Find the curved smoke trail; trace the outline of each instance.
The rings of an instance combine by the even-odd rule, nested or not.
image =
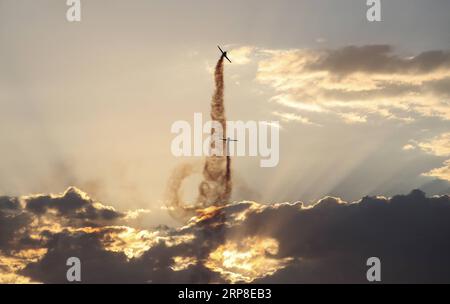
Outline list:
[[[171,215],[178,219],[184,220],[189,218],[194,215],[197,209],[202,209],[211,206],[220,206],[225,204],[230,198],[232,189],[231,172],[231,159],[229,155],[211,155],[206,158],[203,168],[203,180],[199,186],[199,193],[195,205],[189,207],[183,203],[180,192],[183,180],[195,172],[195,167],[191,164],[184,164],[175,170],[169,182],[167,192],[167,204]],[[222,56],[217,63],[215,69],[215,89],[211,103],[211,120],[219,123],[222,127],[223,134],[215,134],[215,129],[211,128],[211,139],[223,136],[226,132],[226,121],[224,101],[224,86],[223,61],[224,57]],[[215,147],[216,140],[211,140],[210,146],[213,151]],[[227,141],[224,146],[228,145]]]

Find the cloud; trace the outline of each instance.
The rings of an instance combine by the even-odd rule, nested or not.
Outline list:
[[[438,51],[432,51],[424,52],[416,56],[406,57],[402,57],[393,53],[393,48],[389,45],[366,45],[364,46],[349,46],[334,50],[328,50],[314,62],[307,64],[307,69],[315,71],[328,71],[333,74],[342,76],[360,72],[366,73],[387,74],[423,74],[432,72],[441,69],[448,70],[450,67],[450,52]]]
[[[450,132],[446,133],[444,133],[437,136],[428,141],[420,143],[418,145],[421,149],[428,153],[438,156],[450,156]]]
[[[32,223],[32,216],[24,212],[19,211],[14,208],[9,208],[5,209],[0,207],[0,250],[8,251],[12,248],[20,247],[21,240],[25,240],[22,235],[23,231],[27,231],[27,226]]]
[[[19,207],[19,201],[17,198],[13,197],[4,196],[0,196],[0,210],[17,210]]]
[[[430,154],[441,157],[450,157],[450,132],[448,133],[444,133],[437,136],[428,141],[417,143],[417,146],[424,151]],[[425,176],[435,177],[443,180],[450,181],[450,159],[444,162],[442,167],[435,168],[423,174]]]
[[[358,114],[359,113],[348,112],[350,113],[340,113],[339,116],[348,124],[364,123],[367,122],[367,116]]]
[[[255,48],[250,46],[243,46],[241,47],[232,49],[229,53],[229,56],[233,63],[238,65],[242,65],[247,64],[252,61],[251,60],[251,56],[252,54],[255,50]]]
[[[414,150],[415,148],[415,146],[411,144],[407,144],[405,145],[401,148],[405,151]]]
[[[391,198],[377,197],[365,197],[355,203],[347,203],[337,198],[327,197],[308,207],[300,202],[266,205],[248,201],[232,203],[221,207],[210,207],[201,211],[184,226],[179,228],[160,227],[150,231],[117,224],[123,219],[116,218],[107,224],[100,222],[96,225],[79,226],[80,222],[54,218],[55,222],[49,223],[44,220],[47,212],[58,212],[62,209],[47,205],[46,213],[37,212],[26,205],[12,208],[10,203],[0,205],[7,206],[9,211],[0,210],[0,223],[2,230],[0,248],[0,281],[65,283],[67,267],[65,263],[68,257],[75,256],[82,260],[82,283],[198,283],[233,282],[286,283],[366,283],[367,258],[375,256],[380,258],[382,265],[382,280],[386,283],[450,283],[450,245],[448,241],[450,237],[450,196],[426,197],[423,192],[416,190],[407,195],[398,195]],[[48,196],[60,199],[59,203],[73,204],[63,194]],[[81,211],[83,204],[78,203],[66,208]],[[64,217],[78,217],[77,212],[64,212]],[[2,198],[0,202],[21,200],[21,198]],[[84,201],[93,202],[84,193]],[[4,227],[11,227],[5,235]]]
[[[286,122],[290,122],[294,121],[303,124],[307,125],[311,125],[314,124],[310,122],[309,119],[297,114],[291,113],[282,112],[274,111],[273,114],[278,117],[283,121]]]
[[[91,199],[83,192],[73,187],[71,187],[61,195],[41,195],[31,196],[24,198],[27,210],[39,215],[48,214],[54,211],[56,215],[72,219],[87,220],[91,221],[100,220],[114,220],[125,216],[125,215],[114,210],[114,208],[105,206]]]
[[[445,161],[442,167],[437,168],[433,169],[428,172],[424,173],[423,175],[427,176],[434,177],[444,180],[450,181],[450,160],[446,160],[448,161]]]
[[[321,49],[263,50],[259,52],[266,56],[258,64],[257,80],[262,84],[271,86],[276,92],[272,100],[289,109],[308,114],[315,112],[324,115],[332,115],[346,123],[362,123],[368,121],[371,116],[410,122],[419,117],[436,117],[446,120],[450,119],[450,107],[448,100],[450,93],[450,52],[443,50],[429,51],[410,56],[396,54],[391,45],[366,45],[364,46],[351,46],[335,49]]]

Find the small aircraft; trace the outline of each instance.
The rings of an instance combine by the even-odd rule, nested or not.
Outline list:
[[[231,61],[227,56],[227,51],[223,51],[219,45],[216,47],[218,47],[222,54],[222,57],[224,57],[231,63],[232,63]]]
[[[237,142],[239,140],[232,139],[229,137],[225,138],[223,138],[222,141],[230,142],[231,141]]]
[[[229,143],[229,142],[234,141],[232,142],[236,142],[239,140],[232,139],[229,137],[225,138],[223,138],[222,141],[226,142],[226,156],[230,156]]]

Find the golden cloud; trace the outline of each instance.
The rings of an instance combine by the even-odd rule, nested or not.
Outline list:
[[[272,50],[260,51],[267,57],[259,62],[257,77],[258,82],[273,88],[277,94],[271,100],[289,109],[308,114],[312,112],[333,114],[347,123],[366,123],[368,115],[376,115],[388,119],[396,119],[408,122],[412,121],[414,116],[438,117],[442,119],[450,119],[450,106],[448,102],[450,95],[450,53],[442,51],[431,51],[412,56],[400,56],[394,53],[391,47],[386,45],[354,46],[331,50]],[[289,120],[304,123],[306,118]]]
[[[279,246],[278,241],[272,238],[253,237],[249,237],[242,240],[236,241],[228,241],[219,247],[211,253],[205,263],[205,266],[215,272],[219,273],[231,283],[242,282],[250,283],[256,279],[271,275],[280,269],[284,268],[292,258],[276,258]]]
[[[450,160],[448,160],[444,162],[444,166],[430,170],[430,171],[423,174],[423,175],[427,176],[434,177],[444,180],[450,181]]]
[[[430,154],[441,157],[445,157],[450,156],[450,132],[444,133],[437,136],[428,141],[417,143],[417,146],[424,151]],[[438,168],[433,169],[423,174],[425,176],[433,177],[444,180],[450,181],[450,159],[443,163],[443,166]],[[412,145],[407,145],[410,150]]]
[[[450,132],[446,133],[444,133],[435,137],[428,141],[420,143],[418,145],[421,149],[428,153],[438,156],[450,156]]]

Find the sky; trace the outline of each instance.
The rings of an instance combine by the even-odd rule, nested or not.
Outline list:
[[[201,157],[179,158],[171,154],[171,125],[178,120],[192,121],[195,111],[208,115],[213,87],[213,68],[219,56],[218,43],[228,50],[232,64],[225,63],[225,95],[226,113],[229,120],[280,121],[280,162],[275,168],[261,168],[256,157],[233,157],[233,202],[254,201],[259,205],[301,202],[311,206],[329,195],[346,202],[358,201],[365,196],[393,197],[404,194],[409,200],[412,189],[422,189],[428,196],[450,194],[450,10],[450,2],[445,0],[402,0],[382,1],[381,22],[367,22],[365,1],[350,0],[340,1],[265,1],[188,1],[108,0],[82,1],[82,22],[67,22],[65,1],[0,0],[0,196],[21,199],[27,206],[29,196],[42,195],[51,200],[75,192],[87,202],[97,201],[125,213],[117,218],[133,220],[139,215],[144,217],[133,225],[140,228],[162,225],[180,225],[166,211],[164,199],[167,183],[175,167],[187,161],[204,161]],[[198,175],[187,180],[183,191],[187,201],[197,195]],[[252,247],[253,236],[245,241]],[[265,239],[270,248],[272,239]]]

